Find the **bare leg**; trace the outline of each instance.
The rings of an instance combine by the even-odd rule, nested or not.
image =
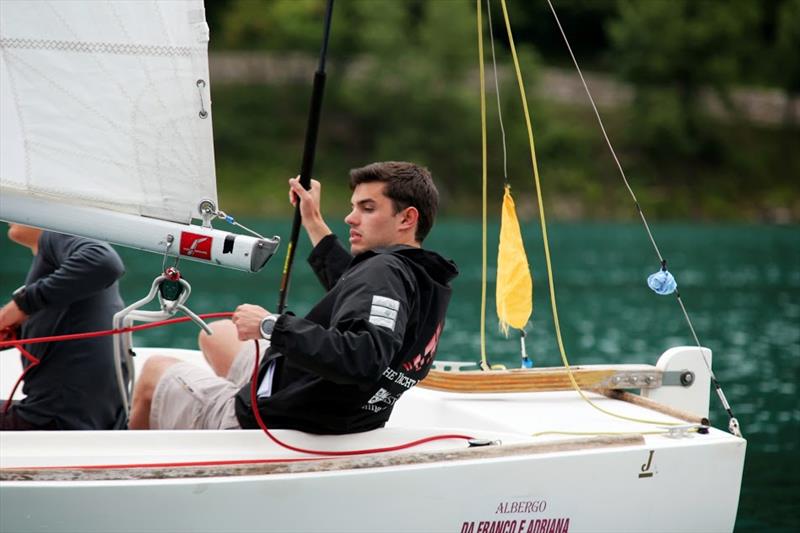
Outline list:
[[[171,357],[158,355],[154,355],[147,359],[142,369],[140,377],[136,382],[132,400],[132,405],[129,423],[129,429],[149,429],[150,425],[150,414],[153,397],[156,387],[167,369],[181,360]]]
[[[206,360],[217,375],[224,378],[227,377],[231,365],[242,347],[243,342],[238,340],[238,336],[236,328],[232,321],[228,320],[221,320],[208,324],[213,332],[210,336],[203,331],[200,332],[198,339],[199,346]]]

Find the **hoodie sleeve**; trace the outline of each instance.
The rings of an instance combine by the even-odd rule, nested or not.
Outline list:
[[[317,277],[326,290],[330,290],[336,283],[349,266],[352,259],[351,253],[347,252],[334,234],[329,234],[319,241],[312,251],[308,258],[309,263]]]
[[[55,268],[51,273],[26,286],[24,296],[18,303],[22,311],[29,315],[45,307],[52,306],[64,306],[93,294],[110,286],[124,274],[124,266],[117,253],[107,244],[91,240],[62,236],[45,232],[40,239],[39,253],[43,255],[42,259],[52,264]]]
[[[402,346],[409,315],[409,303],[412,299],[414,290],[410,275],[401,261],[387,254],[377,256],[365,262],[364,267],[341,281],[343,285],[336,300],[330,328],[326,328],[303,318],[284,315],[277,321],[272,338],[272,347],[284,354],[289,360],[331,381],[341,384],[374,385]]]

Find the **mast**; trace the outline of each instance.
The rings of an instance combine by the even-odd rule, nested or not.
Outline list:
[[[310,182],[312,174],[319,127],[326,75],[325,67],[334,0],[327,0],[323,39],[320,54],[318,68],[314,76],[310,108],[307,125],[300,177],[300,183],[306,190],[310,189]],[[298,197],[295,209],[292,227],[281,282],[277,310],[280,314],[285,310],[291,273],[301,222],[300,201]]]

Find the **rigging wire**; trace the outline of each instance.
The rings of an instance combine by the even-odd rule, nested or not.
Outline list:
[[[261,239],[265,239],[265,237],[254,230],[244,225],[237,221],[234,217],[229,215],[223,211],[219,210],[214,214],[219,218],[222,219],[231,224],[240,228]]]
[[[581,81],[590,102],[607,145],[619,171],[621,177],[634,202],[637,211],[655,251],[662,268],[666,271],[666,263],[657,245],[643,211],[631,187],[607,133],[597,107],[586,82],[565,32],[561,24],[551,0],[546,0],[549,6]],[[679,292],[675,290],[676,298],[688,326],[700,353],[702,359],[708,371],[716,392],[729,418],[729,431],[738,437],[742,436],[739,424],[709,363],[702,350],[702,346]],[[505,14],[505,1],[503,0],[503,6]]]
[[[476,0],[477,12],[478,45],[480,80],[481,139],[482,153],[482,267],[480,330],[480,346],[481,356],[480,369],[490,371],[491,367],[488,362],[486,352],[486,303],[487,277],[487,190],[488,186],[487,169],[487,141],[486,118],[484,60],[483,41],[483,29],[481,0]]]
[[[544,207],[533,133],[526,95],[520,67],[507,10],[506,0],[501,0],[507,36],[511,51],[527,129],[531,159],[537,195],[549,287],[549,293],[557,342],[563,364],[572,385],[584,401],[597,410],[613,417],[635,422],[665,426],[672,426],[681,424],[662,420],[650,420],[627,416],[609,411],[601,407],[588,398],[575,379],[566,354],[561,332],[555,293],[555,289]]]

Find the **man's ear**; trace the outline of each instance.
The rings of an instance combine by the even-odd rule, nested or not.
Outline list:
[[[419,218],[419,213],[416,207],[410,206],[403,211],[401,220],[400,229],[409,229],[414,227],[417,225]]]

